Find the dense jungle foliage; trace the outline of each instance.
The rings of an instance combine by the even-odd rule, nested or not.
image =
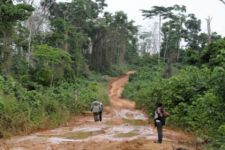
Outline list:
[[[54,127],[64,123],[74,114],[78,114],[89,109],[91,102],[100,98],[104,104],[108,104],[107,87],[108,75],[116,76],[129,69],[133,69],[137,72],[131,76],[130,81],[123,92],[123,96],[136,101],[138,108],[144,108],[152,117],[155,107],[155,103],[160,101],[164,103],[166,110],[172,114],[167,120],[168,124],[195,133],[202,138],[209,148],[223,150],[225,146],[225,98],[225,39],[216,33],[207,33],[201,32],[201,21],[193,14],[187,13],[186,7],[177,5],[169,7],[154,6],[151,10],[142,10],[143,16],[150,19],[157,17],[160,30],[157,38],[154,30],[148,33],[138,33],[138,29],[122,10],[113,14],[105,11],[106,4],[104,0],[73,0],[69,2],[56,2],[56,0],[41,0],[39,5],[32,0],[1,0],[0,5],[0,137],[7,137],[12,135],[32,132],[36,130]]]
[[[138,65],[137,72],[130,77],[129,82],[122,95],[127,98],[132,99],[136,102],[138,108],[144,108],[148,113],[150,117],[154,117],[154,112],[157,102],[162,102],[167,110],[172,115],[167,119],[167,123],[171,126],[178,127],[190,132],[196,133],[197,136],[201,136],[208,145],[213,149],[224,149],[225,130],[225,98],[225,71],[224,67],[225,63],[225,39],[221,39],[210,44],[203,50],[197,66],[185,63],[181,66],[177,63],[172,65],[172,75],[168,78],[166,73],[167,69],[166,64],[162,62],[161,64],[157,65],[154,60],[154,56],[144,56],[141,63]]]
[[[2,0],[0,3],[0,137],[6,137],[17,134],[21,134],[33,132],[37,130],[55,127],[68,121],[71,115],[80,113],[90,110],[90,106],[91,102],[98,99],[102,100],[104,104],[108,104],[107,87],[107,82],[110,78],[105,75],[115,76],[121,74],[126,68],[126,64],[134,58],[139,56],[136,51],[136,39],[137,27],[133,25],[133,22],[128,20],[127,15],[121,11],[114,14],[104,11],[106,4],[104,0],[98,0],[94,1],[88,0],[73,0],[70,2],[56,2],[56,0],[42,0],[39,2],[31,0]]]
[[[211,34],[211,35],[200,32],[201,21],[196,18],[194,14],[187,14],[185,6],[180,6],[176,5],[172,7],[160,7],[156,6],[151,10],[143,10],[143,15],[148,18],[152,18],[154,16],[160,16],[160,19],[167,19],[163,23],[161,29],[163,34],[161,47],[159,56],[153,55],[146,53],[141,57],[139,62],[135,64],[136,73],[131,76],[129,80],[129,84],[125,87],[123,94],[124,97],[134,100],[136,103],[138,108],[144,108],[151,118],[154,116],[155,107],[157,102],[162,102],[166,110],[172,114],[167,120],[167,123],[171,126],[178,127],[190,132],[192,132],[203,139],[202,142],[206,144],[207,149],[218,149],[222,150],[225,149],[225,115],[225,90],[225,39],[215,33]],[[185,44],[185,48],[180,46],[181,44]],[[185,43],[181,43],[181,41],[185,41]]]

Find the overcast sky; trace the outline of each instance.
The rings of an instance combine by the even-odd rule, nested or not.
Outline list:
[[[198,18],[202,20],[202,30],[203,32],[207,32],[206,22],[205,20],[208,16],[212,17],[211,27],[213,32],[215,31],[216,32],[221,35],[225,36],[225,5],[221,2],[218,0],[105,0],[108,5],[107,9],[105,10],[111,12],[120,11],[124,11],[128,16],[130,20],[134,20],[136,25],[139,25],[143,26],[147,30],[151,28],[152,24],[148,19],[143,18],[140,10],[142,9],[146,9],[148,10],[152,8],[152,6],[172,6],[175,4],[184,5],[187,7],[187,12],[190,13],[194,13],[197,17]],[[57,0],[60,1],[71,1],[69,0]]]

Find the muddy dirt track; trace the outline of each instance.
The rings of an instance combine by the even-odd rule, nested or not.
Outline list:
[[[75,116],[66,126],[50,130],[39,132],[26,136],[20,136],[14,137],[0,141],[0,150],[175,150],[179,148],[184,148],[181,150],[192,150],[196,149],[194,145],[192,136],[184,133],[165,128],[164,131],[164,140],[162,144],[153,143],[157,137],[156,129],[153,124],[149,124],[147,116],[141,111],[135,109],[135,103],[121,98],[120,96],[125,85],[127,84],[130,72],[122,76],[114,79],[110,83],[109,88],[110,106],[104,109],[103,118],[103,122],[94,122],[91,112],[81,116]]]

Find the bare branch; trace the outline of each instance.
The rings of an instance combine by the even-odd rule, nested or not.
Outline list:
[[[208,43],[211,43],[211,33],[212,35],[211,30],[211,25],[212,17],[207,17],[209,18],[206,18],[207,25],[208,35]]]
[[[225,5],[225,0],[220,0],[224,5]]]

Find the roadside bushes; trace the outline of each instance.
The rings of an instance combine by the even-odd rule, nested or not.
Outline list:
[[[188,131],[192,131],[203,137],[211,144],[211,149],[224,149],[225,129],[224,131],[225,118],[224,113],[225,115],[225,71],[224,67],[225,61],[225,38],[213,42],[206,46],[199,56],[199,58],[194,57],[195,63],[188,63],[197,66],[185,66],[188,64],[172,64],[175,70],[174,74],[167,79],[165,78],[164,71],[160,70],[155,70],[157,67],[156,61],[152,62],[150,56],[144,56],[137,65],[137,73],[131,76],[130,83],[125,88],[123,96],[135,100],[138,108],[144,108],[148,112],[150,116],[153,116],[156,102],[160,101],[164,103],[165,107],[172,115],[167,119],[170,124],[184,129]],[[190,60],[191,58],[186,58]]]
[[[193,131],[205,137],[207,136],[208,140],[214,140],[213,136],[221,134],[221,130],[223,132],[221,125],[224,125],[225,121],[225,101],[224,96],[225,76],[225,72],[224,68],[220,67],[215,67],[214,69],[210,69],[206,67],[200,68],[188,66],[177,74],[168,79],[162,78],[160,74],[161,69],[156,74],[154,68],[150,68],[146,70],[141,70],[136,74],[132,76],[130,82],[126,87],[123,94],[126,97],[133,99],[137,102],[137,106],[144,108],[148,111],[149,115],[153,115],[156,101],[161,101],[165,104],[165,108],[172,114],[168,119],[168,122],[173,125],[183,128],[188,131]],[[218,131],[220,128],[220,132]]]
[[[97,99],[101,99],[105,105],[108,101],[106,87],[105,83],[101,83],[94,81],[87,81],[83,79],[78,79],[72,83],[65,82],[61,84],[56,87],[44,87],[40,86],[34,90],[29,91],[20,84],[10,77],[4,79],[1,75],[0,78],[0,137],[6,137],[17,134],[25,133],[29,133],[34,131],[40,129],[50,128],[58,126],[62,124],[68,120],[71,114],[77,114],[90,109],[90,103]]]
[[[97,99],[101,99],[104,104],[108,103],[106,83],[101,78],[101,76],[94,73],[90,74],[93,76],[88,76],[89,71],[84,68],[80,68],[80,65],[74,66],[75,63],[69,53],[62,49],[56,48],[46,45],[36,45],[33,49],[33,53],[29,66],[26,62],[18,61],[21,63],[15,63],[13,68],[14,72],[11,74],[5,74],[5,76],[0,76],[0,137],[5,137],[16,134],[32,132],[36,130],[55,127],[67,121],[71,114],[78,114],[84,111],[90,110],[90,106],[91,102]],[[84,63],[83,59],[80,63]],[[22,72],[20,67],[23,67]],[[75,66],[77,70],[73,69]]]
[[[122,94],[122,96],[126,97],[135,101],[138,108],[144,108],[147,110],[154,107],[155,106],[150,106],[155,102],[149,103],[149,99],[156,101],[158,101],[154,98],[158,98],[160,97],[159,89],[155,88],[158,86],[156,85],[161,85],[162,80],[161,76],[163,68],[162,66],[146,66],[138,69],[140,70],[130,76],[129,81],[129,83],[125,88]],[[159,96],[155,96],[156,93]]]
[[[125,64],[115,64],[111,66],[111,68],[106,71],[105,70],[105,74],[109,75],[110,76],[115,77],[125,73],[128,71],[129,71],[129,65]]]

